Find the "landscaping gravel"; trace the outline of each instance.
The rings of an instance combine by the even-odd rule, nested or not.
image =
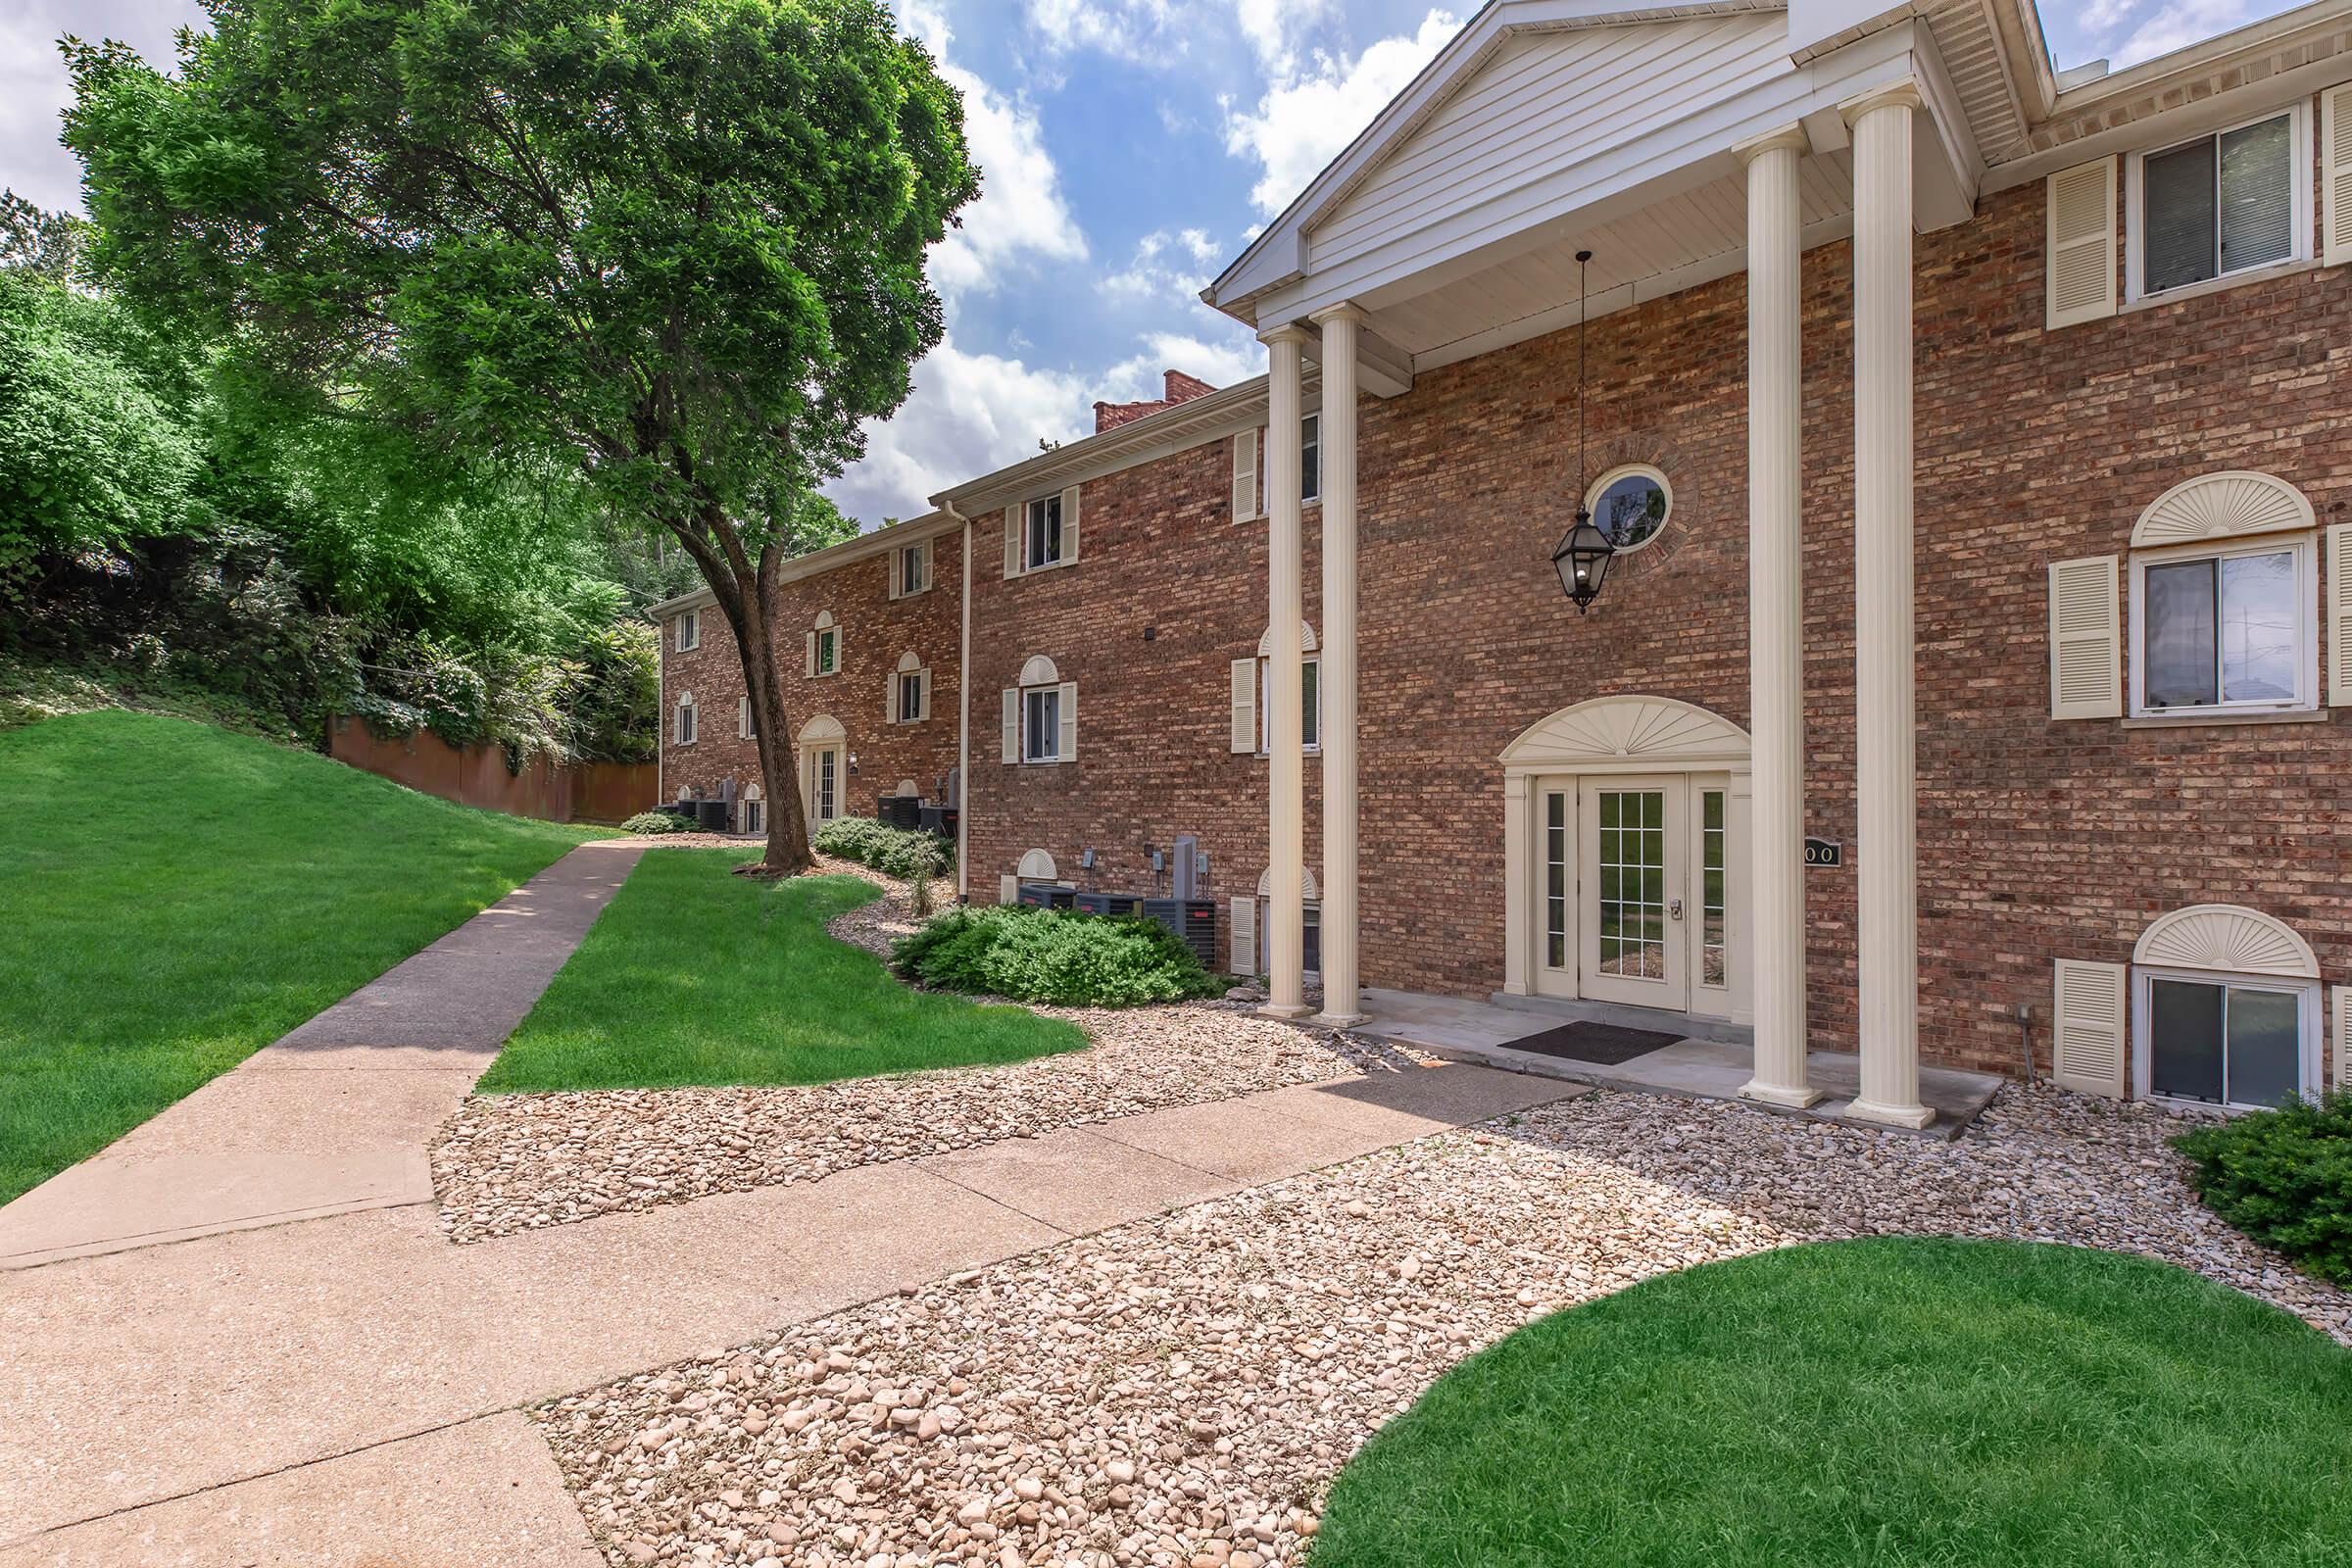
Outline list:
[[[1542,1107],[1478,1132],[1447,1134],[1065,1244],[810,1323],[764,1344],[614,1383],[535,1411],[609,1560],[834,1568],[1134,1564],[1240,1568],[1291,1561],[1313,1533],[1327,1482],[1353,1449],[1460,1357],[1539,1315],[1663,1272],[1798,1240],[1881,1233],[1947,1233],[2085,1243],[2152,1252],[2266,1297],[2352,1343],[2346,1294],[2295,1275],[2197,1207],[2163,1138],[2179,1124],[2158,1113],[2012,1089],[1978,1131],[1954,1145],[1841,1128],[1727,1105],[1604,1093]]]
[[[1330,1030],[1259,1016],[1247,990],[1236,1000],[1126,1009],[1033,1008],[1079,1024],[1095,1042],[1083,1051],[1018,1063],[793,1087],[690,1088],[470,1097],[439,1134],[430,1151],[442,1229],[455,1241],[467,1242],[726,1192],[810,1179],[853,1166],[939,1153],[1067,1126],[1414,1063],[1427,1058]],[[878,953],[915,924],[906,886],[851,862],[819,858],[825,871],[861,876],[883,888],[885,896],[831,922],[834,936]]]

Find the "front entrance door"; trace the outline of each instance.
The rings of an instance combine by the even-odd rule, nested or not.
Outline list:
[[[1687,923],[1686,782],[1678,778],[1586,779],[1581,788],[1580,990],[1592,1000],[1679,1010],[1688,1009],[1689,990],[1683,926]]]
[[[1734,1015],[1730,778],[1724,775],[1653,775],[1542,779],[1534,791],[1536,876],[1534,990],[1544,994],[1714,1016]]]
[[[838,745],[811,746],[806,755],[807,784],[807,811],[812,831],[841,816],[841,752]]]

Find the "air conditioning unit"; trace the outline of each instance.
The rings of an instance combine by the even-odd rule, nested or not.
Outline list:
[[[1141,916],[1147,900],[1141,895],[1089,892],[1081,892],[1076,895],[1074,907],[1083,912],[1108,916]]]
[[[1148,899],[1142,901],[1141,914],[1163,924],[1190,947],[1205,967],[1215,970],[1219,962],[1216,942],[1216,903],[1212,900],[1187,899]]]
[[[696,818],[702,831],[723,834],[731,830],[729,803],[717,800],[707,800],[694,803],[696,809]]]
[[[1018,904],[1035,907],[1068,909],[1075,907],[1076,890],[1055,884],[1037,882],[1022,882],[1018,891]]]

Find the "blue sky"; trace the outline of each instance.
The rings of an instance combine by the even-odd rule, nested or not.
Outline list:
[[[874,428],[867,460],[830,487],[837,501],[867,523],[923,511],[927,494],[1091,428],[1093,400],[1152,397],[1168,366],[1224,385],[1260,369],[1261,354],[1248,332],[1199,303],[1197,292],[1444,45],[1477,5],[1417,0],[896,0],[903,27],[926,40],[965,96],[968,134],[985,172],[984,194],[934,260],[934,278],[949,306],[949,336],[916,371],[916,394],[896,417]],[[194,0],[7,0],[0,12],[0,182],[48,207],[76,205],[78,169],[54,140],[66,87],[53,43],[60,32],[122,37],[167,62],[172,29],[202,21]],[[2043,25],[2061,68],[2107,56],[2120,69],[2288,8],[2289,0],[2043,0]]]

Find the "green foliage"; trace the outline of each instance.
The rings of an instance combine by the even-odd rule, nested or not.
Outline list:
[[[837,819],[818,829],[814,843],[818,851],[861,863],[901,880],[912,880],[919,872],[933,875],[944,874],[954,869],[954,842],[935,834],[894,827],[873,818],[850,816]]]
[[[2208,1206],[2238,1230],[2294,1259],[2310,1273],[2340,1283],[2352,1283],[2352,1092],[2337,1090],[2315,1102],[2296,1099],[2278,1109],[2246,1113],[2191,1132],[2174,1141],[2192,1165],[2190,1181]]]
[[[0,583],[23,576],[42,552],[68,554],[118,549],[131,540],[172,532],[180,521],[199,455],[189,433],[109,333],[103,305],[20,270],[0,270]]]
[[[636,813],[618,824],[623,832],[635,835],[658,836],[687,833],[694,827],[679,815],[665,811],[655,810]]]
[[[2087,1248],[1912,1238],[1791,1247],[1663,1275],[1539,1320],[1455,1367],[1355,1454],[1333,1485],[1312,1554],[1313,1568],[1532,1568],[1554,1563],[1651,1568],[2313,1568],[2345,1561],[2352,1512],[2352,1353],[2285,1312],[2171,1264]],[[1426,1301],[1427,1278],[1360,1307],[1373,1318]]]
[[[913,990],[895,981],[872,955],[829,936],[826,924],[877,896],[871,884],[847,875],[759,879],[731,875],[741,851],[666,849],[647,854],[480,1082],[484,1093],[557,1091],[687,1085],[808,1084],[892,1072],[1013,1061],[1086,1047],[1078,1027],[1018,1008]]]
[[[1120,1006],[1221,996],[1228,982],[1207,972],[1188,946],[1157,921],[1006,906],[949,910],[894,946],[893,965],[903,976],[933,989],[1001,996],[1019,1001],[1074,1005]]]

